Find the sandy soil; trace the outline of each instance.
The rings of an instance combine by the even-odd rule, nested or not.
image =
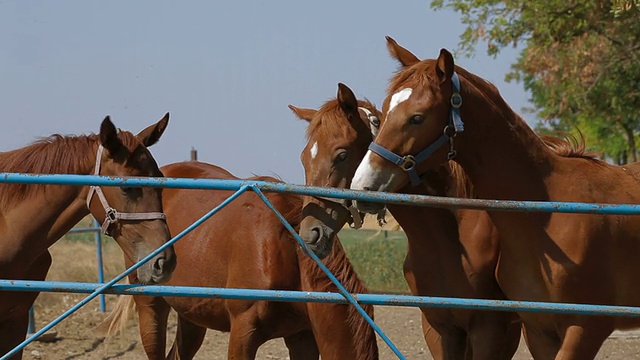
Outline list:
[[[144,359],[145,356],[141,347],[135,320],[131,322],[125,333],[106,339],[97,338],[92,330],[106,315],[99,312],[97,302],[91,302],[78,313],[67,319],[53,329],[58,332],[54,342],[34,342],[26,348],[24,359],[48,359],[52,360],[67,359]],[[431,359],[423,340],[420,326],[419,311],[413,308],[395,307],[376,307],[376,321],[408,359]],[[615,336],[606,341],[597,359],[619,360],[628,359],[640,359],[640,338],[633,333]],[[204,344],[195,359],[226,359],[227,334],[209,330]],[[81,298],[74,295],[58,295],[66,298],[55,307],[38,309],[37,317],[38,329]],[[289,359],[283,342],[279,339],[263,344],[258,354],[258,359]],[[396,358],[389,348],[379,339],[380,359],[392,359]],[[522,343],[514,360],[532,359],[525,346]],[[174,319],[172,315],[169,338],[170,343],[175,330]],[[108,296],[108,309],[114,303],[114,296]]]

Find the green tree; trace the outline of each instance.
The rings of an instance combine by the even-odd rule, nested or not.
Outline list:
[[[580,131],[585,137],[590,149],[619,163],[637,160],[638,153],[637,144],[640,138],[640,0],[599,1],[595,0],[513,0],[507,1],[485,0],[433,0],[430,5],[435,9],[449,8],[460,13],[466,29],[461,36],[459,52],[468,56],[473,55],[478,44],[485,43],[488,54],[495,56],[506,46],[516,46],[522,49],[506,80],[521,81],[530,93],[536,113],[543,121],[537,128],[573,132]]]

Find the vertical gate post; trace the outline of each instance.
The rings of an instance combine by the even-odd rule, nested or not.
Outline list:
[[[95,238],[97,259],[98,275],[98,283],[104,283],[103,255],[102,250],[102,235],[101,228],[97,220],[93,219],[93,226],[98,229],[95,232]],[[99,300],[100,304],[100,311],[105,313],[106,309],[106,303],[104,294],[100,294]]]

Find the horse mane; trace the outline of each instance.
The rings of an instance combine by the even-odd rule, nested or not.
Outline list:
[[[41,174],[79,174],[93,168],[95,159],[91,159],[87,154],[96,154],[97,134],[83,135],[66,135],[54,134],[47,137],[43,137],[28,145],[18,149],[0,153],[0,171],[7,172]],[[22,184],[18,183],[12,184],[5,183],[0,185],[0,206],[8,207],[42,192],[48,186],[43,184]],[[127,148],[133,148],[137,141],[134,135],[126,131],[122,131],[118,133],[120,139]]]
[[[344,113],[340,107],[338,100],[335,98],[327,101],[320,107],[307,127],[306,134],[308,140],[313,135],[321,132],[324,136],[332,136],[332,134],[340,133],[346,131],[342,120],[345,116]],[[366,99],[364,100],[358,100],[358,106],[367,108],[369,110],[380,118],[382,118],[382,114],[373,103]],[[369,122],[367,121],[365,126],[370,127]]]
[[[578,136],[568,133],[562,134],[562,137],[550,135],[540,135],[540,137],[545,144],[554,152],[562,157],[575,158],[580,158],[599,161],[596,154],[587,150],[586,147],[586,143],[584,137],[580,131]]]
[[[571,134],[564,134],[563,137],[548,135],[538,135],[544,144],[552,150],[556,154],[562,157],[569,158],[580,158],[599,162],[597,155],[587,150],[584,138],[581,133],[578,138]],[[450,196],[465,198],[474,198],[475,194],[472,183],[465,172],[459,164],[453,161],[449,161],[447,165],[449,169],[449,176],[451,176],[453,188],[449,189],[451,193]]]
[[[336,236],[331,254],[323,261],[326,266],[344,286],[351,293],[368,293],[369,291],[353,268],[337,236]],[[303,201],[301,196],[290,194],[284,194],[268,193],[270,201],[275,200],[274,204],[295,230],[299,230],[302,214]],[[313,279],[320,279],[316,283],[318,287],[315,291],[336,292],[334,285],[318,265],[310,257],[300,253],[300,271]],[[365,339],[369,337],[370,327],[366,321],[353,306],[349,305],[347,323],[351,329],[355,339]],[[370,354],[377,353],[377,344],[373,341],[357,341],[353,344],[358,359],[367,359]],[[361,305],[369,315],[373,316],[373,305]],[[265,181],[275,181],[272,177],[259,176],[250,179]],[[291,236],[291,241],[296,244],[296,240]]]
[[[369,293],[368,288],[364,284],[355,271],[344,250],[337,235],[334,237],[334,245],[331,253],[323,262],[350,293]],[[373,341],[362,341],[370,336],[371,327],[355,307],[349,304],[348,309],[347,323],[354,335],[354,339],[358,340],[353,345],[355,349],[357,359],[366,359],[370,357],[370,354],[377,354],[377,344]],[[305,260],[302,265],[310,276],[315,279],[322,279],[323,281],[317,291],[336,292],[335,286],[333,284],[315,262],[304,255]],[[373,318],[373,305],[362,304],[363,309]]]

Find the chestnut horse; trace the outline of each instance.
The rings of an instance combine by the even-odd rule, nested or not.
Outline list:
[[[378,154],[383,152],[387,158],[412,160],[416,166],[409,170],[418,175],[452,158],[462,167],[472,183],[478,198],[493,199],[588,202],[593,203],[640,203],[640,183],[637,171],[621,166],[614,166],[587,156],[564,157],[552,151],[524,120],[511,109],[492,84],[454,64],[452,55],[443,48],[437,59],[408,64],[392,78],[383,107],[386,117],[373,146],[357,169],[351,188],[398,192],[412,176]],[[549,213],[526,213],[490,211],[489,215],[500,233],[500,255],[496,276],[501,288],[509,299],[517,300],[640,306],[638,259],[640,255],[640,218],[632,216]],[[593,359],[604,341],[614,330],[640,326],[639,318],[532,313],[523,312],[519,314],[525,326],[527,343],[535,359]]]
[[[104,224],[103,230],[115,238],[127,258],[136,261],[146,256],[171,238],[163,213],[160,189],[146,188],[10,184],[0,184],[0,279],[44,280],[52,261],[48,248],[60,238],[89,213]],[[64,136],[56,135],[43,139],[21,149],[0,153],[0,171],[7,172],[53,174],[94,174],[120,176],[163,176],[147,148],[159,140],[168,123],[168,113],[164,118],[135,135],[127,131],[118,131],[108,117],[102,122],[99,135]],[[5,354],[25,339],[28,322],[28,311],[37,297],[38,292],[0,292],[0,354]],[[175,266],[174,249],[169,248],[137,270],[137,276],[143,283],[158,283],[168,280]],[[21,352],[13,358],[21,358]]]
[[[449,210],[412,206],[388,205],[389,210],[408,236],[408,250],[404,264],[405,279],[414,295],[498,299],[505,299],[496,282],[494,274],[498,256],[498,235],[485,212],[466,210],[455,213]],[[372,140],[372,131],[379,122],[372,120],[373,116],[380,118],[382,114],[368,101],[358,100],[347,86],[339,84],[337,98],[327,102],[318,110],[290,107],[298,117],[309,122],[307,130],[308,142],[301,155],[305,171],[307,185],[348,188],[356,169]],[[451,309],[421,308],[424,337],[434,359],[511,359],[519,344],[520,323],[514,313]],[[332,237],[347,221],[349,214],[341,204],[323,198],[305,197],[304,216],[300,230],[301,236],[319,251],[328,247]],[[426,183],[419,187],[404,187],[403,192],[437,195],[444,195],[460,187],[448,166],[441,166],[437,171],[425,177]],[[395,42],[389,41],[389,47],[395,52]]]
[[[207,328],[230,332],[228,359],[254,359],[259,346],[270,339],[283,337],[292,359],[341,359],[378,359],[378,350],[373,330],[352,305],[339,304],[304,303],[170,297],[133,296],[138,312],[142,342],[149,359],[165,359],[167,317],[172,307],[178,314],[178,328],[176,337],[167,359],[192,359],[202,343]],[[241,196],[175,244],[175,251],[180,260],[169,285],[338,292],[336,288],[315,262],[303,253],[292,236],[255,193],[249,192]],[[163,202],[170,230],[174,233],[181,231],[229,196],[233,192],[204,190],[164,189]],[[163,166],[162,170],[166,177],[232,179],[238,179],[222,168],[201,162],[184,162]],[[367,291],[350,264],[339,242],[335,243],[325,263],[350,292],[362,293]],[[299,196],[268,192],[267,197],[295,228],[299,226],[302,202]],[[109,318],[112,328],[122,327],[123,316],[133,305],[132,297],[128,296],[121,299]],[[278,181],[269,177],[256,177],[251,180]],[[363,305],[368,314],[373,315],[373,306]],[[137,279],[130,276],[130,282],[135,283]]]

